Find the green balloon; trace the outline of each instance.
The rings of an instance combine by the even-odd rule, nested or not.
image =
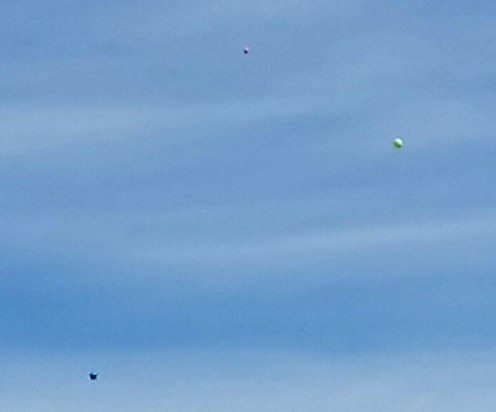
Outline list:
[[[393,146],[398,149],[401,149],[403,146],[403,142],[401,138],[395,138],[393,142]]]

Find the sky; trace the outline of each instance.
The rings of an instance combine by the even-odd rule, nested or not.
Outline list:
[[[179,411],[391,411],[486,411],[496,407],[495,235],[496,227],[495,155],[496,7],[492,1],[397,1],[333,0],[167,1],[7,1],[0,13],[0,359],[5,372],[0,379],[0,409],[12,411]],[[404,149],[393,149],[392,140],[401,136]],[[91,369],[100,373],[98,382],[87,381]]]

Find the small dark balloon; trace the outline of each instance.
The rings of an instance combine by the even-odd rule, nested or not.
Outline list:
[[[92,372],[92,373],[89,374],[89,379],[93,381],[97,380],[98,376],[98,374]]]
[[[250,50],[249,49],[248,47],[245,47],[243,51],[244,54],[248,54]]]

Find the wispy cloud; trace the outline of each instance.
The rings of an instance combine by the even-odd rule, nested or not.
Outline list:
[[[489,248],[494,230],[495,215],[446,222],[414,223],[406,225],[387,225],[376,227],[364,227],[312,233],[296,234],[287,233],[275,238],[256,238],[238,243],[229,242],[203,245],[185,243],[180,247],[170,244],[162,248],[151,247],[151,252],[144,248],[145,258],[163,263],[208,264],[241,264],[254,263],[268,265],[284,262],[284,266],[311,260],[333,261],[352,256],[363,258],[375,254],[383,256],[385,252],[395,261],[394,255],[402,255],[401,259],[408,259],[409,251],[429,259],[431,269],[439,263],[460,264],[463,260],[476,263],[473,253],[485,262],[491,255]]]
[[[326,357],[264,352],[256,353],[177,353],[167,355],[153,354],[74,355],[54,356],[42,361],[21,355],[8,363],[10,380],[3,379],[2,383],[7,392],[2,397],[1,404],[13,412],[24,411],[39,407],[53,411],[78,411],[84,408],[103,408],[107,410],[131,411],[141,408],[151,411],[170,409],[178,411],[253,411],[274,411],[284,409],[296,411],[327,411],[331,409],[350,411],[365,409],[372,411],[394,410],[400,404],[403,411],[412,412],[435,410],[442,412],[468,410],[482,412],[493,408],[496,404],[493,388],[495,379],[490,363],[494,356],[492,352],[474,353],[406,353],[393,356],[371,356],[339,359]],[[85,379],[89,364],[97,365],[101,376],[95,386]]]

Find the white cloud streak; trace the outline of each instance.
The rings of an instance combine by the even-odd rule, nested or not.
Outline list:
[[[88,262],[97,261],[115,262],[122,265],[142,263],[145,269],[148,265],[213,268],[231,268],[231,273],[237,273],[236,267],[276,268],[295,265],[335,262],[383,260],[386,268],[389,262],[407,261],[407,267],[426,267],[432,270],[455,265],[478,265],[491,260],[496,217],[493,213],[482,215],[458,217],[451,220],[408,223],[383,224],[374,226],[344,227],[334,230],[316,231],[295,233],[251,235],[239,238],[227,233],[225,242],[210,238],[195,241],[196,233],[190,233],[191,241],[175,232],[170,236],[167,229],[172,221],[178,223],[178,217],[170,213],[165,221],[155,212],[153,220],[145,214],[126,214],[116,215],[112,213],[87,216],[68,215],[64,218],[25,218],[21,226],[17,220],[5,218],[0,223],[1,230],[9,240],[9,248],[27,253],[43,254],[78,258]],[[354,276],[369,276],[366,272],[359,272]],[[208,276],[195,271],[195,276]]]

